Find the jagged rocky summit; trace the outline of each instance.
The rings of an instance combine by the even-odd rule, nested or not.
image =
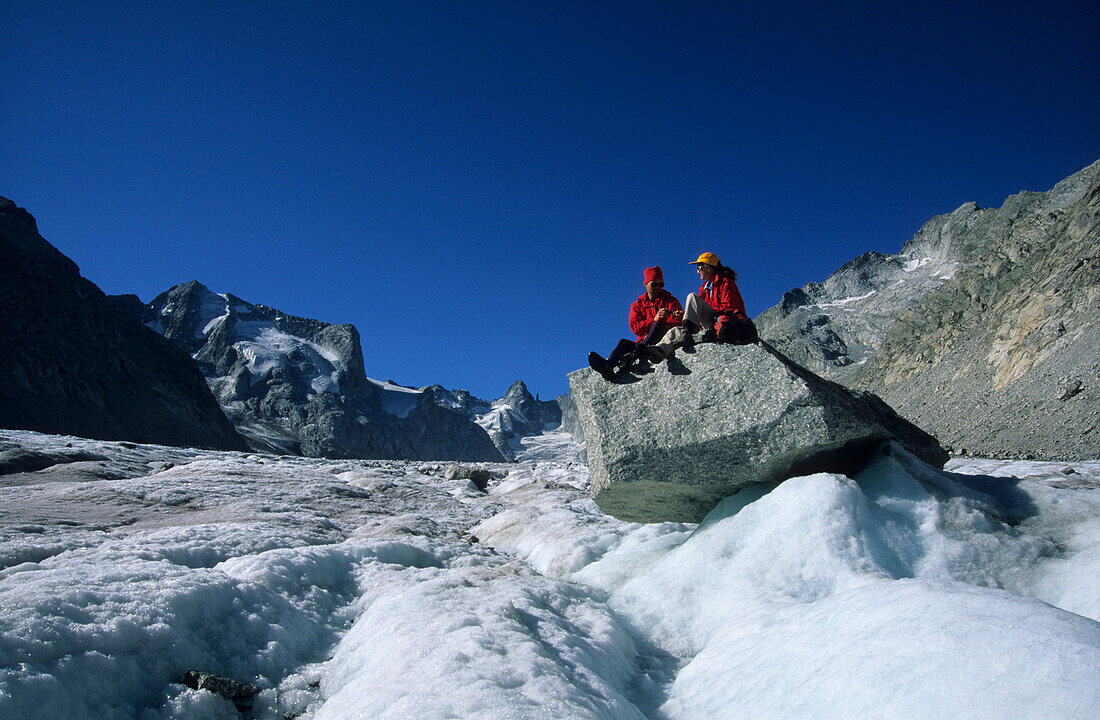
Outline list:
[[[532,395],[521,379],[512,384],[504,397],[491,401],[481,399],[462,389],[450,390],[438,385],[419,387],[402,386],[390,381],[382,382],[370,380],[382,389],[384,398],[383,403],[388,412],[399,415],[423,398],[442,407],[459,412],[486,431],[501,454],[508,460],[515,460],[517,454],[523,451],[523,439],[560,427],[562,423],[562,410],[557,401],[542,401]]]
[[[1009,197],[999,209],[982,209],[972,202],[927,222],[896,256],[870,252],[846,264],[823,283],[812,283],[784,294],[781,303],[755,318],[762,336],[798,362],[847,386],[874,391],[905,417],[930,431],[955,452],[994,457],[1075,460],[1100,458],[1100,236],[1100,160],[1043,192],[1025,192]]]
[[[186,354],[123,313],[96,285],[81,276],[78,267],[40,235],[33,216],[9,200],[0,197],[0,333],[7,341],[4,363],[0,364],[0,427],[103,439],[222,449],[247,449],[243,438],[239,436],[211,396],[200,372]]]
[[[476,422],[488,432],[501,452],[507,457],[511,458],[522,449],[521,438],[541,434],[545,429],[562,425],[562,409],[556,401],[542,401],[533,396],[522,381],[516,381],[509,388],[504,397],[491,402],[473,406],[470,410]]]
[[[214,293],[196,281],[176,286],[153,300],[145,309],[144,322],[192,356],[207,379],[211,390],[233,423],[255,449],[318,457],[498,461],[504,459],[484,430],[461,413],[435,402],[431,393],[410,392],[399,408],[394,406],[393,390],[400,386],[372,381],[366,377],[358,332],[352,325],[335,325],[295,316],[262,305],[252,304],[227,293]]]
[[[630,384],[609,383],[587,367],[570,374],[570,388],[586,441],[593,499],[605,512],[621,519],[642,522],[674,521],[698,522],[722,499],[751,484],[781,481],[793,476],[827,471],[855,474],[885,442],[895,442],[926,462],[940,468],[949,457],[933,437],[897,416],[883,401],[868,393],[858,393],[819,377],[765,344],[738,346],[709,344],[697,345],[693,353],[680,353]]]

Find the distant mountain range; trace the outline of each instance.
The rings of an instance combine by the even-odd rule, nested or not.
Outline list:
[[[436,385],[413,388],[367,378],[357,329],[295,316],[190,282],[176,286],[144,305],[136,296],[107,297],[39,234],[33,216],[0,197],[0,332],[9,343],[0,371],[0,426],[105,439],[346,458],[486,460],[514,459],[523,439],[560,424],[580,439],[576,410],[568,397],[540,402],[518,381],[499,400],[487,401]],[[929,221],[896,255],[867,252],[825,279],[785,293],[780,303],[756,317],[761,336],[799,364],[853,388],[870,391],[956,452],[995,457],[1079,460],[1100,456],[1100,206],[1100,160],[1044,192],[1025,192],[1009,197],[1000,209],[983,209],[971,202]]]
[[[561,423],[561,410],[556,402],[538,402],[518,380],[503,398],[490,402],[437,386],[409,388],[366,378],[358,331],[351,325],[333,325],[246,302],[228,293],[214,293],[195,281],[179,285],[145,305],[134,295],[108,296],[80,275],[77,266],[39,235],[33,216],[9,200],[0,197],[0,333],[9,340],[5,361],[0,364],[0,427],[103,439],[338,458],[420,459],[498,462],[513,459],[522,438]]]
[[[762,336],[792,358],[821,375],[879,395],[906,418],[935,435],[955,451],[990,457],[1072,459],[1100,458],[1100,249],[1100,160],[1045,191],[1011,195],[999,209],[984,209],[968,202],[950,214],[932,218],[895,256],[870,252],[847,263],[822,283],[811,283],[785,293],[780,303],[755,318]]]
[[[214,293],[198,282],[188,282],[161,294],[141,310],[139,320],[195,358],[216,399],[242,435],[257,449],[317,457],[360,457],[406,459],[441,459],[499,461],[512,458],[521,437],[540,433],[549,425],[561,424],[560,410],[555,402],[536,402],[522,382],[515,382],[505,397],[490,404],[462,390],[453,391],[437,386],[411,388],[366,377],[359,334],[352,325],[332,325],[245,301],[229,293]]]

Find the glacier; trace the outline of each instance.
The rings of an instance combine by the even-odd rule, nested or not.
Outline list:
[[[1050,463],[957,458],[940,472],[891,447],[857,476],[818,474],[746,489],[728,498],[700,524],[632,524],[606,516],[591,501],[579,446],[560,430],[525,439],[517,463],[474,463],[494,474],[486,493],[466,481],[446,480],[442,462],[335,460],[138,445],[2,430],[0,459],[27,453],[70,458],[38,471],[0,474],[0,718],[240,718],[229,700],[181,684],[188,669],[224,675],[262,688],[252,711],[255,718],[941,718],[1088,718],[1100,714],[1100,462]]]

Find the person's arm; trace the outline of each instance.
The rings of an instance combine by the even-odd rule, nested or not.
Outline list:
[[[629,316],[629,325],[632,332],[640,338],[644,337],[652,325],[652,321],[647,318],[645,311],[640,300],[636,300],[631,306]]]
[[[716,297],[718,305],[715,309],[717,314],[743,318],[747,317],[743,299],[735,282],[731,280],[726,280],[720,287]]]
[[[669,309],[669,315],[665,322],[670,326],[676,326],[681,324],[683,317],[683,309],[681,304],[678,299],[673,296],[670,296]]]

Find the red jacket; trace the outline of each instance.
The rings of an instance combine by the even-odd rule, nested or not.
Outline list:
[[[629,316],[629,324],[632,332],[636,334],[639,340],[644,339],[653,325],[657,311],[663,308],[668,310],[670,315],[673,311],[682,312],[682,307],[679,301],[666,290],[662,290],[656,299],[650,300],[647,293],[643,293],[631,306]],[[665,320],[665,324],[671,327],[681,324],[679,318],[674,319],[670,317]]]
[[[709,304],[716,313],[729,312],[736,318],[747,318],[744,302],[737,286],[733,280],[725,277],[718,277],[713,281],[709,290],[705,284],[698,290],[698,296]]]

